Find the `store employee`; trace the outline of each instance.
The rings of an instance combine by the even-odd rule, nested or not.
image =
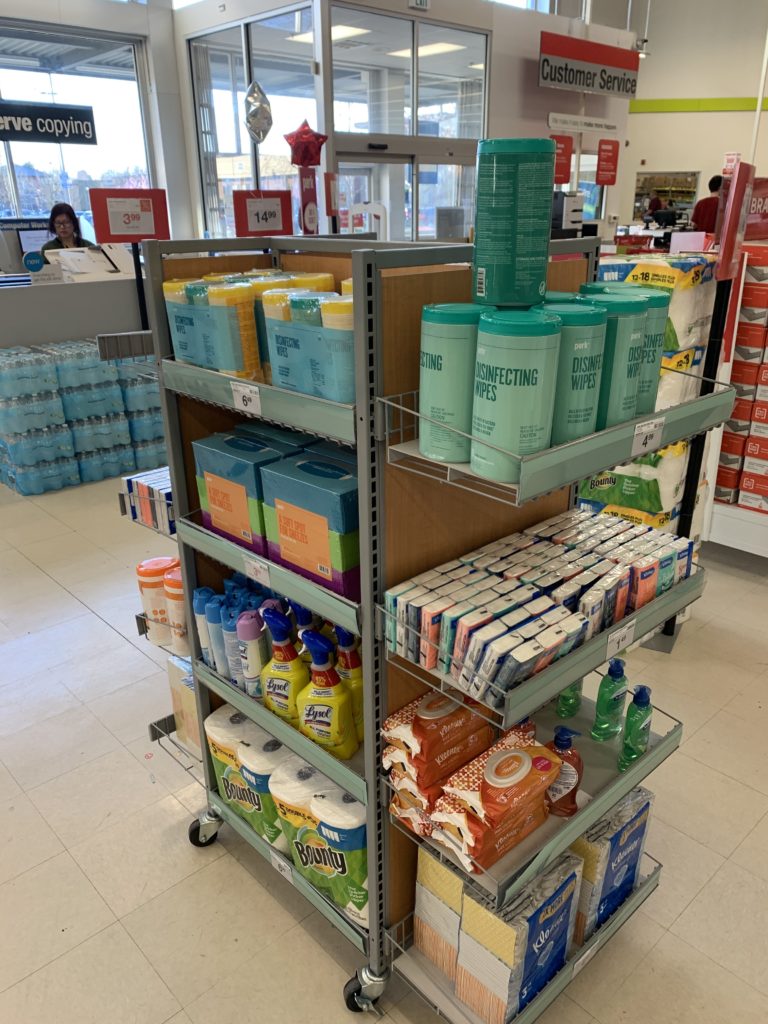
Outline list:
[[[79,220],[73,208],[69,204],[61,202],[54,205],[50,214],[48,226],[49,233],[56,236],[43,245],[41,251],[44,255],[47,250],[69,248],[90,248],[94,247],[93,243],[83,237],[80,228]]]

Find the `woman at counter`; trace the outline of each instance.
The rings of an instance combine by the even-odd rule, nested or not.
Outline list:
[[[56,236],[43,245],[41,251],[43,256],[47,250],[69,248],[89,248],[94,247],[93,243],[82,236],[79,220],[72,206],[66,203],[61,202],[55,204],[51,210],[48,226],[49,233]]]

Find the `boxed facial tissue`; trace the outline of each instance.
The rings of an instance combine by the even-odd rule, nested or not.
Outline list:
[[[269,558],[343,596],[358,600],[360,594],[358,492],[357,476],[352,466],[340,460],[315,457],[311,451],[263,467],[262,476],[264,491],[263,509]]]
[[[277,462],[292,451],[285,446],[281,451],[253,438],[231,434],[217,434],[193,443],[197,484],[203,522],[206,527],[261,555],[267,552],[266,535],[263,510],[262,470],[267,466]]]

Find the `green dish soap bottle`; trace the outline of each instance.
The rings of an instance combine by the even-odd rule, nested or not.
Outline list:
[[[624,661],[618,658],[612,658],[609,663],[608,673],[602,678],[597,697],[595,719],[590,736],[600,742],[610,740],[621,732],[625,698],[628,687],[626,678],[624,674]]]
[[[564,719],[572,717],[577,714],[581,706],[582,698],[583,679],[579,679],[567,687],[558,695],[556,709],[557,716]]]
[[[628,708],[621,743],[621,751],[618,761],[619,772],[625,772],[631,765],[647,751],[649,743],[651,718],[653,710],[650,697],[651,689],[644,685],[640,685],[635,688],[633,700]]]

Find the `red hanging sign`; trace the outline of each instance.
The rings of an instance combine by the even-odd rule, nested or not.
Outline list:
[[[170,239],[170,233],[165,189],[112,189],[90,188],[89,193],[96,237],[98,243],[115,242],[139,242],[146,239]]]
[[[293,234],[291,192],[287,190],[232,190],[235,222],[235,230],[237,237],[249,237],[289,235]]]
[[[598,143],[596,185],[616,185],[619,151],[619,140],[600,139]]]
[[[554,180],[554,184],[565,184],[569,183],[571,175],[571,161],[574,141],[572,136],[568,135],[551,135],[550,138],[555,141],[556,145]]]
[[[768,178],[761,177],[754,180],[747,218],[745,234],[745,240],[768,239]]]
[[[317,202],[317,192],[315,171],[313,167],[299,167],[300,207],[301,229],[304,234],[311,235],[318,234],[319,224],[319,218]]]
[[[325,172],[324,176],[325,206],[326,216],[330,217],[339,215],[338,178],[338,174]]]

